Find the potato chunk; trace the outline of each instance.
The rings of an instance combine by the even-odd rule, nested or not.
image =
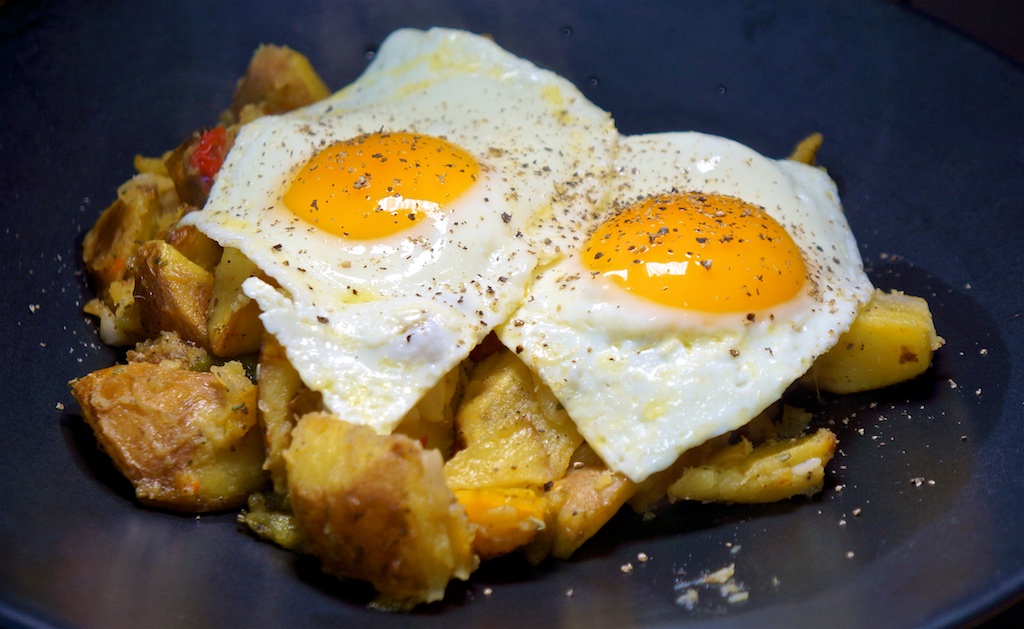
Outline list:
[[[408,609],[420,603],[440,600],[450,579],[467,579],[479,562],[472,550],[472,530],[464,511],[445,484],[440,454],[435,450],[424,450],[419,442],[400,434],[381,436],[368,427],[350,424],[323,412],[302,416],[292,433],[292,443],[284,453],[293,511],[304,541],[304,549],[320,559],[325,570],[339,576],[368,580],[380,593],[375,605],[387,609]]]
[[[574,454],[570,468],[564,477],[556,481],[550,493],[552,501],[558,501],[555,516],[544,536],[528,550],[527,555],[532,561],[540,560],[547,551],[556,558],[567,559],[587,540],[597,533],[636,492],[637,486],[624,475],[613,471],[599,458],[589,445],[583,444]]]
[[[185,340],[190,341],[205,348],[209,348],[209,339],[207,329],[207,312],[214,283],[213,275],[191,261],[163,240],[154,240],[142,244],[139,248],[136,257],[135,299],[142,325],[150,336],[155,336],[164,331],[175,331]]]
[[[248,494],[264,484],[262,439],[256,425],[256,387],[248,380],[239,362],[212,368],[210,372],[193,372],[167,362],[160,364],[139,362],[116,366],[94,372],[71,383],[72,392],[101,447],[108,453],[117,469],[131,481],[138,497],[144,503],[176,510],[198,512],[223,509],[243,504]]]
[[[944,342],[936,333],[927,301],[895,291],[889,293],[876,289],[868,304],[858,315],[850,329],[840,337],[835,347],[815,361],[804,381],[822,390],[837,393],[851,393],[884,387],[911,379],[923,373],[930,367],[934,351],[941,347]]]
[[[181,211],[173,183],[169,178],[149,173],[137,175],[120,186],[117,193],[117,199],[101,215],[94,226],[85,236],[83,242],[83,259],[88,270],[99,282],[98,293],[104,293],[106,285],[115,280],[124,278],[128,271],[128,263],[140,243],[156,238],[180,217]]]
[[[796,146],[788,159],[810,165],[815,165],[817,154],[823,142],[823,138],[822,134],[815,132],[802,139]]]
[[[133,260],[140,243],[159,237],[179,218],[182,212],[172,181],[167,177],[145,172],[134,177],[119,187],[116,200],[105,210],[83,239],[83,262],[94,281],[97,297],[89,301],[84,308],[86,312],[99,318],[101,338],[105,343],[115,345],[129,345],[145,337],[134,297],[135,278],[132,272]]]
[[[263,334],[263,327],[259,317],[260,312],[257,304],[242,292],[242,283],[248,278],[259,274],[258,267],[236,248],[224,248],[223,254],[214,271],[212,294],[209,300],[208,323],[209,346],[215,355],[231,358],[259,351]]]
[[[485,359],[473,372],[456,419],[457,440],[465,446],[446,463],[445,472],[450,487],[456,488],[541,486],[564,475],[574,451],[583,441],[571,420],[548,388],[539,382],[524,363],[511,351],[502,351]]]
[[[259,357],[258,405],[260,423],[264,432],[266,448],[266,459],[264,466],[270,473],[275,492],[284,496],[287,492],[287,480],[284,453],[291,443],[291,434],[296,422],[292,402],[303,388],[303,384],[298,373],[287,359],[283,346],[272,335],[267,334]]]
[[[833,457],[836,445],[836,436],[827,429],[820,429],[814,433],[798,438],[770,441],[755,447],[746,439],[716,451],[701,465],[687,468],[679,479],[668,488],[669,500],[694,500],[708,502],[743,503],[770,503],[801,495],[811,495],[821,490],[825,466]]]
[[[168,231],[165,240],[189,259],[204,269],[212,272],[221,259],[223,251],[220,245],[201,232],[194,225],[178,225]]]
[[[262,45],[255,51],[245,75],[239,82],[232,100],[231,113],[238,119],[243,118],[242,110],[246,105],[256,106],[262,113],[271,114],[284,113],[324,98],[331,93],[305,56],[287,47],[271,45]]]
[[[394,430],[419,441],[424,447],[439,450],[443,457],[450,456],[453,444],[454,434],[453,428],[455,411],[465,385],[466,361],[462,362],[447,373],[435,386],[428,390],[415,406],[405,416]]]

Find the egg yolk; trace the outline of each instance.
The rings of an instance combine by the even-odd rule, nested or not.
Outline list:
[[[687,192],[649,197],[622,209],[598,227],[588,238],[581,255],[584,266],[634,294],[664,305],[715,313],[755,311],[783,303],[798,293],[806,280],[807,270],[800,250],[783,227],[760,207],[731,196],[707,193]]]
[[[366,134],[327,146],[314,155],[297,173],[283,197],[284,204],[299,217],[330,233],[350,239],[374,239],[394,235],[445,209],[474,184],[480,169],[478,162],[468,152],[440,137],[404,132]]]

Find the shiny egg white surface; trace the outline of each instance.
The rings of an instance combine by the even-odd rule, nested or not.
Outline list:
[[[872,291],[831,179],[818,169],[788,161],[773,161],[736,142],[695,132],[619,136],[608,114],[587,101],[570,83],[499,48],[487,38],[448,29],[393,32],[360,79],[326,100],[286,115],[259,119],[243,127],[203,210],[185,218],[221,244],[242,250],[271,280],[247,279],[244,287],[303,379],[342,418],[387,432],[492,329],[550,386],[587,440],[609,466],[638,482],[665,468],[689,448],[743,425],[772,403],[847,329]]]
[[[686,450],[743,425],[779,398],[850,325],[872,290],[832,180],[822,170],[796,162],[771,160],[738,143],[699,133],[665,133],[620,138],[610,209],[594,215],[582,243],[537,272],[524,303],[497,333],[550,386],[588,442],[609,466],[638,482],[669,466]],[[543,227],[529,235],[538,243],[550,239]]]
[[[613,167],[616,134],[609,115],[585,100],[571,83],[502,50],[487,38],[445,29],[397,31],[388,37],[362,77],[330,98],[290,114],[260,118],[242,127],[203,209],[184,218],[222,245],[239,249],[273,281],[248,278],[243,290],[260,305],[264,327],[281,342],[306,385],[322,394],[326,407],[345,419],[389,433],[416,402],[520,304],[539,255],[524,236],[525,227],[596,203]]]

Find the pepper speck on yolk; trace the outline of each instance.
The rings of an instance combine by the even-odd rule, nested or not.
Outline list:
[[[466,151],[442,138],[405,132],[363,134],[355,138],[331,144],[318,152],[300,169],[283,197],[284,204],[299,217],[332,234],[357,240],[387,237],[411,227],[434,212],[442,211],[474,184],[480,169],[478,162]]]
[[[636,295],[668,306],[715,313],[756,311],[783,303],[797,294],[806,280],[807,270],[800,250],[783,227],[762,208],[731,196],[707,193],[687,192],[649,197],[624,208],[603,223],[590,235],[582,252],[582,262],[590,270]]]

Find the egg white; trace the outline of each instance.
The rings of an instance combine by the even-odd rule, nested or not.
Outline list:
[[[537,272],[523,304],[498,331],[500,339],[529,365],[553,391],[588,442],[610,467],[639,482],[672,464],[682,452],[726,432],[739,428],[776,400],[848,328],[872,289],[831,179],[820,170],[796,162],[771,160],[736,142],[699,133],[666,133],[621,138],[613,199],[623,205],[652,194],[690,190],[731,195],[760,206],[783,225],[800,248],[808,268],[809,281],[798,297],[749,319],[746,312],[719,315],[659,306],[592,277],[571,253]],[[596,213],[587,231],[593,229],[606,213]],[[530,237],[542,241],[547,238],[542,229]]]
[[[447,29],[403,30],[390,34],[362,77],[329,99],[289,114],[258,119],[242,127],[204,207],[184,219],[224,246],[240,248],[277,286],[254,277],[244,282],[245,293],[259,303],[265,328],[280,341],[306,385],[322,393],[326,407],[348,421],[369,425],[381,432],[391,432],[410,408],[520,303],[538,254],[522,236],[526,226],[543,216],[588,203],[612,169],[615,134],[609,115],[586,101],[571,83],[501,49],[487,38]],[[368,241],[353,241],[333,236],[298,218],[283,205],[282,196],[299,168],[319,150],[331,143],[378,131],[406,131],[442,137],[472,154],[482,166],[477,183],[448,212],[396,236]]]

